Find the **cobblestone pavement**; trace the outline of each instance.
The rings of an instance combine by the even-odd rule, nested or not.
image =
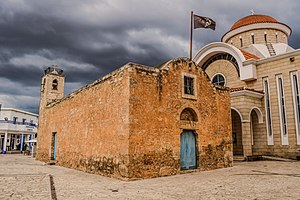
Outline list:
[[[202,172],[197,172],[169,177],[132,181],[122,181],[97,175],[90,174],[62,167],[46,165],[27,156],[19,155],[0,155],[0,200],[11,199],[56,199],[61,200],[70,199],[74,200],[79,199],[206,199],[254,199],[258,200],[265,199],[300,199],[300,162],[263,161],[235,163],[235,167]]]

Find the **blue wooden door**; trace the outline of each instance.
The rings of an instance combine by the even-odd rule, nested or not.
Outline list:
[[[196,168],[196,145],[195,134],[191,131],[183,131],[180,137],[180,161],[181,169],[187,169]]]
[[[56,160],[56,134],[54,134],[53,137],[53,146],[54,144],[53,149],[53,160]]]

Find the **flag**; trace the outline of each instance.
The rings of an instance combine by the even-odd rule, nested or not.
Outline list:
[[[209,29],[215,30],[216,24],[216,22],[210,18],[209,17],[205,17],[196,15],[192,16],[194,17],[194,29],[201,28],[211,28]]]

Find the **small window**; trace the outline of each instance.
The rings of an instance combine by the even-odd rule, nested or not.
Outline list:
[[[243,44],[242,37],[240,37],[240,47],[243,47]]]
[[[26,123],[26,119],[22,119],[22,124],[24,125]]]
[[[57,90],[58,86],[58,82],[56,78],[55,80],[53,80],[52,84],[52,88],[53,90]]]
[[[254,34],[251,34],[252,42],[253,45],[255,43]]]
[[[212,83],[220,86],[225,86],[225,77],[221,74],[217,74],[213,77],[212,82]]]
[[[264,36],[265,43],[267,43],[267,33],[265,31]]]
[[[193,95],[194,95],[194,78],[186,76],[184,76],[184,94]]]

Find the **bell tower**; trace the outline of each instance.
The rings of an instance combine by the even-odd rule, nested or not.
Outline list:
[[[40,110],[46,107],[46,105],[54,100],[57,100],[63,98],[64,94],[64,82],[65,76],[62,69],[61,69],[56,65],[51,65],[53,66],[47,68],[42,76],[41,90],[40,101]]]

